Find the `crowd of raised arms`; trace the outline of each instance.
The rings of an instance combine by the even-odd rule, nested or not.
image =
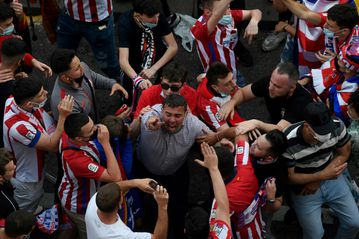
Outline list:
[[[250,44],[259,31],[258,26],[263,17],[259,9],[247,10],[243,0],[201,0],[199,8],[200,16],[188,30],[194,41],[203,72],[195,80],[195,89],[187,83],[187,66],[176,61],[178,46],[172,30],[182,21],[180,15],[171,11],[166,0],[133,0],[131,9],[114,20],[114,6],[112,0],[63,0],[63,9],[57,8],[57,0],[40,1],[44,27],[56,49],[48,53],[49,61],[45,64],[33,56],[28,21],[20,0],[0,1],[0,115],[2,136],[0,142],[0,239],[19,238],[49,238],[48,233],[54,238],[179,239],[220,239],[275,238],[270,231],[273,216],[284,204],[289,208],[285,219],[295,221],[301,229],[301,237],[307,239],[321,239],[325,233],[322,221],[322,206],[328,207],[338,223],[334,224],[337,238],[356,238],[359,231],[359,190],[348,169],[357,164],[359,159],[359,15],[354,0],[272,0],[279,19],[274,30],[263,42],[263,51],[270,51],[286,41],[279,59],[270,59],[278,64],[270,75],[251,83],[240,73],[239,65],[253,66],[247,50],[238,39],[243,36]],[[44,209],[39,204],[44,192],[45,161],[57,169],[53,207]],[[261,97],[269,116],[267,121],[248,118],[236,107]],[[76,51],[82,38],[88,42],[101,73],[96,72],[79,58]],[[122,95],[121,100],[114,102],[117,108],[103,117],[98,110],[106,107],[98,100],[97,89],[105,89],[109,95]],[[44,84],[45,78],[50,78],[54,85],[51,93]],[[180,4],[193,4],[184,0]],[[32,71],[44,74],[35,76]]]

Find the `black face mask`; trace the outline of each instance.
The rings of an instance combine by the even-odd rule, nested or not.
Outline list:
[[[90,141],[94,141],[97,137],[98,133],[98,129],[96,129],[90,137]]]
[[[83,81],[84,76],[83,75],[80,77],[72,80],[81,86]]]

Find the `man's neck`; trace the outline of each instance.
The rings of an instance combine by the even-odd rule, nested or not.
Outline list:
[[[109,213],[105,213],[101,211],[98,208],[97,210],[97,214],[102,223],[109,225],[116,223],[119,220],[118,217],[117,211],[116,211]]]

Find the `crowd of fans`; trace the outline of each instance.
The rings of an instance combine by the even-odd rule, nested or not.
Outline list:
[[[119,17],[118,24],[114,25],[112,1],[66,0],[57,22],[57,48],[51,53],[49,66],[32,57],[26,17],[21,2],[0,0],[0,107],[2,137],[0,143],[0,238],[36,238],[33,229],[49,233],[56,231],[59,238],[153,238],[157,239],[196,238],[274,238],[270,229],[273,215],[285,203],[302,228],[302,238],[322,239],[324,232],[321,216],[323,205],[329,206],[338,220],[337,238],[356,238],[359,231],[359,190],[347,169],[349,164],[356,164],[359,158],[359,43],[358,11],[353,1],[296,0],[272,0],[281,17],[274,32],[263,44],[263,48],[270,50],[271,41],[285,31],[286,43],[277,65],[270,76],[248,85],[239,70],[243,48],[238,41],[241,29],[239,23],[248,20],[243,36],[250,43],[257,34],[262,15],[260,10],[230,9],[238,2],[231,0],[201,0],[202,15],[189,30],[193,37],[204,73],[198,76],[197,90],[186,84],[187,68],[174,60],[178,49],[172,30],[181,18],[171,12],[165,0],[133,0],[133,8]],[[58,168],[54,207],[43,210],[39,204],[44,192],[44,160],[47,152],[55,152]],[[96,89],[109,90],[109,96],[119,92],[124,100],[114,115],[100,117]],[[237,106],[261,97],[270,116],[268,121],[243,118]],[[97,63],[106,76],[95,72],[77,56],[76,50],[82,37],[89,42]],[[42,80],[32,76],[32,68],[44,73],[45,77],[57,74],[51,94],[45,89]],[[51,112],[43,109],[49,96]],[[118,27],[118,46],[115,42],[114,26]]]

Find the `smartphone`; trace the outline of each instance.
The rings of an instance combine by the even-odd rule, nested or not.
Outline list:
[[[158,183],[152,180],[149,182],[150,187],[154,189],[155,190],[156,190]]]

